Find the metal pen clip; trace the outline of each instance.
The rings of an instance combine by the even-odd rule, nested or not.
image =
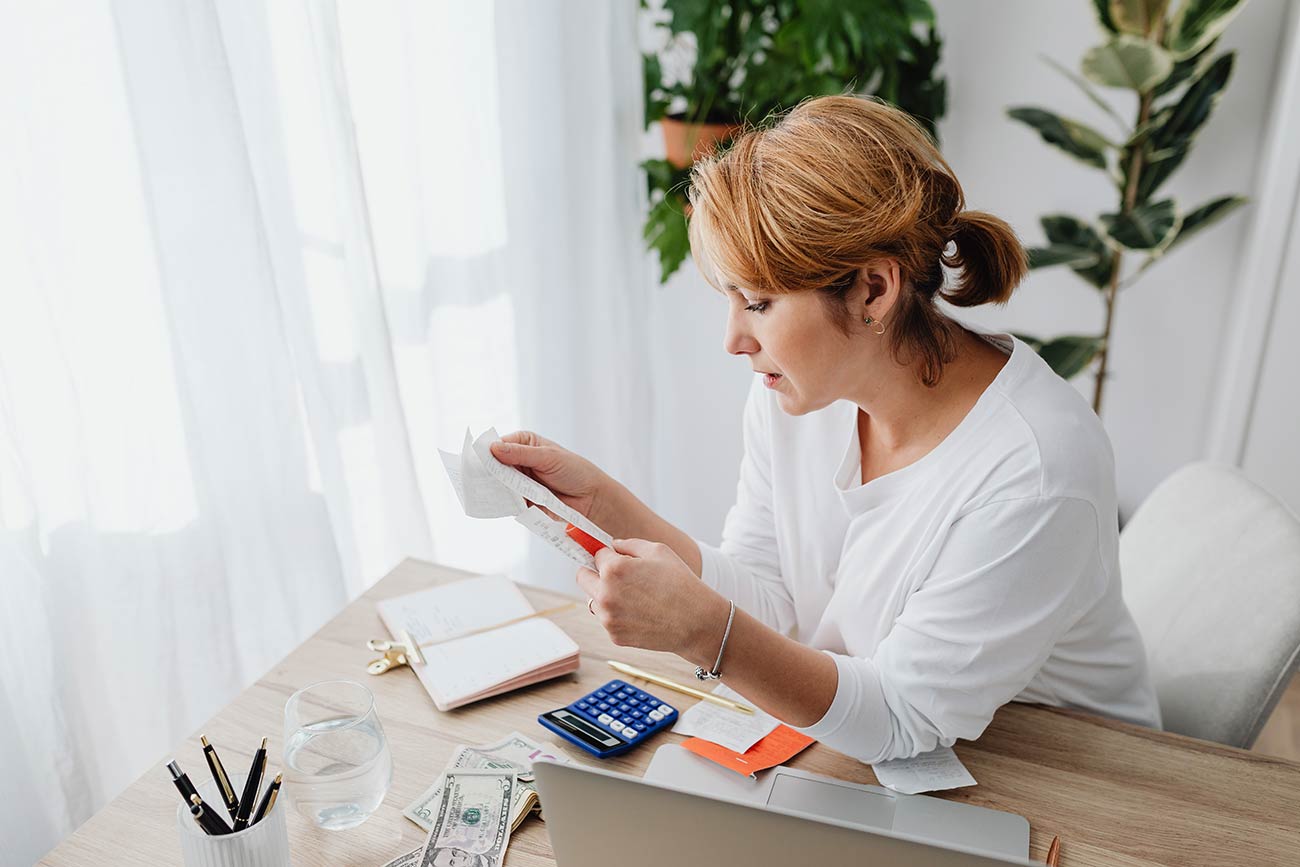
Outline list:
[[[398,640],[372,639],[366,643],[369,649],[384,654],[379,658],[371,661],[367,666],[367,672],[372,675],[381,675],[393,669],[415,663],[423,664],[425,660],[420,653],[418,646],[408,631],[402,629],[399,633]]]

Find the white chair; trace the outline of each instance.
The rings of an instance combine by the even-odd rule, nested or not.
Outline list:
[[[1166,730],[1243,748],[1251,747],[1296,671],[1300,655],[1300,522],[1283,504],[1232,467],[1199,462],[1178,470],[1155,489],[1120,533],[1120,558],[1125,599],[1142,633]]]

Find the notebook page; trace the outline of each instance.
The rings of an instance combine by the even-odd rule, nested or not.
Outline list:
[[[439,704],[450,704],[576,654],[580,648],[555,624],[543,617],[427,648],[424,652],[428,665],[414,667],[430,688]]]
[[[404,596],[379,601],[378,608],[384,623],[395,636],[402,629],[407,629],[418,644],[433,641],[466,631],[491,625],[531,613],[535,610],[512,580],[504,576],[485,576],[458,581]]]

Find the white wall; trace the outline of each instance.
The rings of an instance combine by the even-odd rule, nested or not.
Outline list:
[[[1102,37],[1087,0],[933,0],[945,43],[942,66],[949,82],[949,111],[940,128],[943,149],[965,187],[969,207],[991,210],[1009,221],[1028,245],[1043,242],[1038,216],[1059,210],[1090,218],[1115,206],[1116,199],[1104,175],[1074,162],[1005,115],[1008,106],[1031,105],[1054,109],[1104,129],[1109,121],[1068,81],[1040,59],[1044,54],[1071,68]],[[1244,208],[1153,268],[1119,299],[1103,417],[1115,447],[1121,506],[1128,514],[1159,481],[1184,463],[1203,457],[1222,339],[1249,221]],[[721,346],[725,306],[688,263],[667,287],[650,289],[650,312],[656,324],[655,406],[676,435],[656,444],[655,464],[665,474],[684,467],[692,477],[684,484],[658,484],[651,503],[689,531],[714,540],[733,497],[740,452],[739,416],[749,379],[747,362],[724,355]],[[1228,193],[1255,193],[1261,136],[1271,98],[1286,8],[1281,0],[1254,0],[1237,16],[1221,43],[1238,51],[1233,79],[1193,152],[1166,188],[1185,209]],[[1104,311],[1099,294],[1064,268],[1034,272],[1007,307],[962,312],[971,321],[986,326],[1046,335],[1070,332],[1101,332]],[[1134,112],[1134,100],[1117,90],[1115,103],[1125,117]],[[1077,387],[1090,396],[1093,382],[1080,376]]]

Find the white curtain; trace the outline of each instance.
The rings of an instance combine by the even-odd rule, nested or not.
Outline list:
[[[510,523],[465,520],[442,474],[435,447],[457,447],[466,426],[532,427],[579,450],[652,500],[648,301],[654,278],[639,243],[641,114],[635,7],[631,2],[434,2],[430,0],[9,0],[0,4],[0,716],[0,864],[30,864],[405,555],[568,589],[573,569]]]

